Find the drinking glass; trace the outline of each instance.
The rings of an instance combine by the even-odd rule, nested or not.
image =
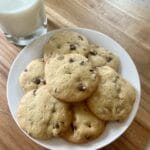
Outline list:
[[[41,0],[0,0],[0,27],[4,33],[7,39],[12,42],[18,45],[25,46],[35,38],[47,32],[47,20],[44,9],[43,1]]]

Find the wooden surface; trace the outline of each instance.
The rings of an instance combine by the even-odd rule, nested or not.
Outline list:
[[[150,1],[148,0],[45,0],[45,4],[47,16],[49,20],[50,29],[65,27],[82,27],[94,29],[104,33],[110,36],[124,47],[130,55],[134,61],[137,67],[140,76],[142,88],[142,94],[140,106],[139,110],[133,122],[126,132],[117,140],[102,150],[146,150],[150,149],[149,144],[150,146]],[[6,92],[6,85],[9,69],[13,61],[21,49],[9,43],[4,37],[2,33],[0,33],[0,150],[43,150],[45,149],[34,143],[25,136],[19,129],[13,120],[10,113],[7,105]]]

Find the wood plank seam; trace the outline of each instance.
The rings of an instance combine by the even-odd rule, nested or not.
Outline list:
[[[118,9],[122,12],[126,13],[129,17],[130,16],[138,21],[140,21],[144,23],[146,23],[140,18],[138,18],[130,13],[129,13],[126,11],[120,8],[112,2],[109,0],[104,0],[106,1],[113,6]]]

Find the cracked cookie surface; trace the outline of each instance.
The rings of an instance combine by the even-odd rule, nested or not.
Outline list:
[[[135,100],[135,91],[131,84],[127,81],[123,79],[120,75],[111,68],[107,66],[103,66],[98,68],[98,72],[100,76],[100,80],[101,79],[97,89],[95,92],[87,101],[88,106],[91,111],[98,117],[103,120],[123,120],[127,118],[129,114],[132,109],[133,104]]]
[[[39,88],[40,89],[30,91],[25,94],[22,98],[19,105],[17,112],[17,119],[19,124],[21,128],[25,131],[31,136],[38,139],[48,139],[54,136],[57,136],[63,132],[67,129],[71,121],[72,114],[70,110],[69,105],[63,102],[59,101],[50,95],[49,91],[47,90],[47,86],[43,86]]]
[[[32,61],[28,64],[26,68],[21,74],[19,78],[19,82],[21,87],[22,87],[23,91],[26,92],[31,90],[36,89],[41,86],[46,84],[46,81],[44,79],[44,68],[45,64],[43,59],[41,58],[37,59],[36,59]]]
[[[87,107],[85,103],[81,102],[83,103],[78,103],[73,105],[72,109],[73,113],[73,118],[70,126],[67,131],[63,133],[63,138],[73,143],[84,143],[89,142],[89,141],[94,139],[101,135],[104,130],[105,126],[105,122],[99,119],[92,114]]]
[[[79,54],[67,54],[65,55],[58,55],[54,57],[49,59],[46,63],[45,68],[45,76],[47,84],[53,96],[61,100],[69,102],[75,102],[84,100],[90,96],[96,90],[99,80],[99,78],[95,69],[93,69],[91,64],[86,57],[83,56]]]
[[[105,66],[105,65],[109,66],[117,71],[118,69],[119,64],[119,60],[117,56],[110,51],[109,51],[102,47],[92,44],[91,43],[89,50],[88,58],[92,63],[94,67],[98,67]]]
[[[89,44],[87,38],[82,35],[76,32],[70,31],[61,31],[63,32],[58,32],[53,35],[48,42],[44,47],[43,49],[44,51],[44,60],[46,60],[50,57],[52,57],[56,55],[56,54],[60,54],[77,53],[86,56],[87,56],[88,52],[89,52],[88,48]]]

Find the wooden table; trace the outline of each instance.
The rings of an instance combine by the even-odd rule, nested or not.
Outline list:
[[[124,47],[130,55],[134,61],[137,67],[140,76],[142,88],[142,94],[140,106],[139,110],[133,122],[126,132],[117,140],[108,146],[103,149],[106,150],[146,150],[150,149],[150,4],[149,0],[45,0],[45,4],[47,15],[49,22],[50,30],[52,29],[64,27],[82,27],[94,29],[104,33],[110,36]],[[0,150],[43,150],[45,149],[34,143],[29,139],[21,132],[12,118],[8,108],[6,96],[6,85],[9,69],[13,61],[19,52],[20,52],[21,48],[11,44],[5,39],[2,33],[0,33]]]

